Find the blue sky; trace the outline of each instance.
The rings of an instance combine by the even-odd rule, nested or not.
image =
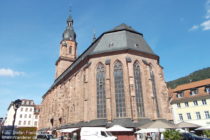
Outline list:
[[[19,99],[33,99],[37,104],[41,102],[41,97],[49,88],[53,82],[55,71],[55,61],[57,60],[59,52],[59,44],[64,30],[66,26],[66,19],[69,13],[69,7],[72,6],[72,15],[74,19],[74,27],[77,34],[78,52],[80,54],[92,43],[93,31],[98,36],[105,31],[109,30],[122,23],[126,23],[138,31],[144,34],[145,39],[154,51],[154,52],[160,56],[160,64],[164,67],[165,79],[167,81],[173,80],[199,69],[210,66],[209,56],[210,48],[210,0],[113,0],[35,0],[0,0],[0,96],[0,117],[5,117],[7,108],[12,100]]]

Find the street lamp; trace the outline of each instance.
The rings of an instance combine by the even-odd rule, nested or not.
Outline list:
[[[17,110],[21,105],[22,101],[19,99],[18,99],[14,101],[12,105],[14,109],[15,112],[13,117],[13,121],[11,134],[12,138],[14,135],[14,131],[13,133],[15,124]]]

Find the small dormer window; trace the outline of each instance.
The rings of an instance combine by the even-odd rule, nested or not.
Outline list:
[[[140,48],[140,45],[136,43],[134,46],[137,48]]]
[[[114,46],[114,43],[112,42],[110,43],[109,43],[108,47],[109,45],[109,48]]]
[[[205,88],[205,92],[209,94],[210,94],[210,85],[207,85]]]
[[[190,90],[190,95],[193,96],[197,94],[198,94],[198,89],[196,88]]]
[[[177,98],[181,98],[184,97],[184,91],[180,91],[178,92],[177,92],[176,96]]]

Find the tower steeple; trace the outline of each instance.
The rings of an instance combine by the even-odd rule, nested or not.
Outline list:
[[[69,15],[69,17],[67,19],[67,26],[63,34],[63,40],[67,40],[76,41],[76,35],[74,31],[73,24],[73,19],[71,15]]]
[[[77,49],[76,34],[73,27],[73,19],[71,15],[69,15],[66,21],[67,22],[67,26],[63,33],[62,39],[60,43],[60,55],[57,61],[56,62],[56,78],[60,76],[75,60],[77,56],[76,55]]]

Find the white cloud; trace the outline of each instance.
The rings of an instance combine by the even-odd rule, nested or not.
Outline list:
[[[207,13],[205,18],[208,19],[210,18],[210,8],[209,10],[208,8]]]
[[[200,26],[202,27],[202,30],[207,31],[205,30],[210,30],[210,20],[206,20],[208,21],[204,21],[203,24],[202,22]]]
[[[11,69],[5,68],[0,68],[0,76],[12,77],[19,76],[23,75],[25,73],[21,72],[18,72]]]
[[[205,17],[206,19],[210,19],[210,0],[207,0],[206,5],[206,16]]]
[[[205,6],[206,11],[206,15],[205,16],[206,20],[204,21],[199,25],[195,25],[190,28],[189,31],[193,31],[199,28],[200,28],[204,31],[210,30],[210,0],[207,0]]]
[[[193,25],[189,30],[189,31],[193,31],[199,28],[199,25]]]

